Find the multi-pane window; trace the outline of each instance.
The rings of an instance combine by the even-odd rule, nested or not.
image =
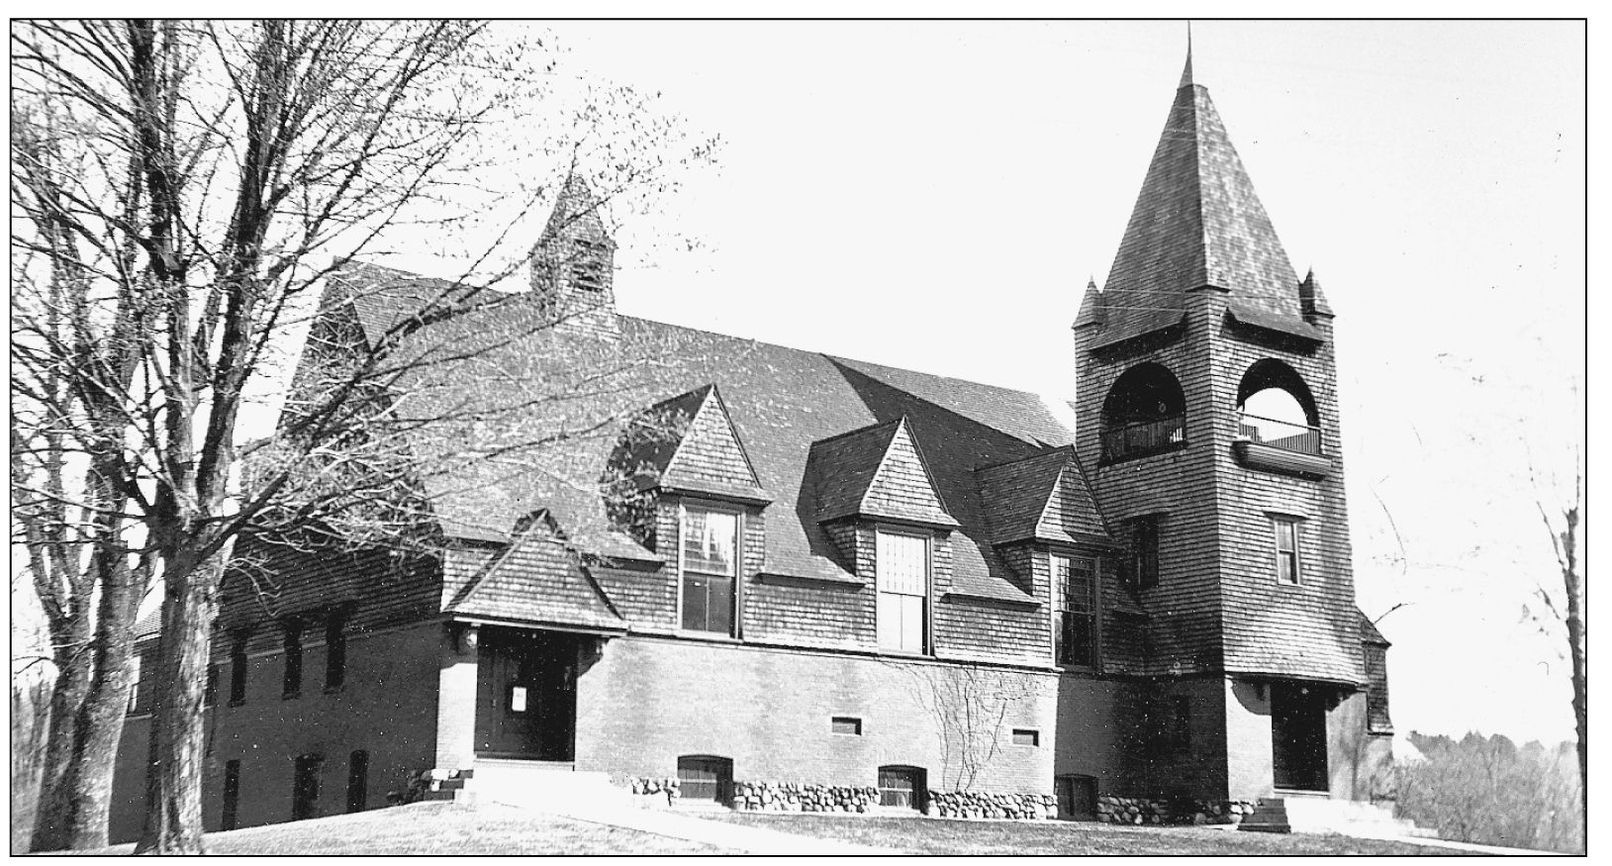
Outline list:
[[[1150,515],[1129,520],[1129,546],[1127,552],[1127,566],[1132,580],[1138,588],[1147,589],[1157,585],[1159,578],[1159,519],[1157,515]]]
[[[1301,578],[1300,567],[1300,522],[1297,518],[1281,516],[1273,516],[1273,522],[1276,564],[1276,575],[1281,583],[1298,584]]]
[[[881,648],[917,653],[923,653],[927,649],[926,628],[929,575],[928,539],[921,536],[879,531],[876,535],[875,555],[877,594],[876,622],[878,643]]]
[[[684,506],[681,531],[682,575],[682,628],[733,635],[735,592],[738,559],[737,554],[738,515],[732,512]]]
[[[1052,555],[1052,575],[1054,649],[1056,662],[1063,665],[1095,666],[1097,654],[1096,601],[1096,571],[1094,559]]]

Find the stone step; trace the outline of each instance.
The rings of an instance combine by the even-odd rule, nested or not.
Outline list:
[[[1353,835],[1399,837],[1408,836],[1432,836],[1407,820],[1395,817],[1390,806],[1362,801],[1334,800],[1308,796],[1261,798],[1253,812],[1239,826],[1243,831],[1280,833],[1297,832],[1339,833]]]
[[[627,793],[610,784],[608,775],[602,772],[576,770],[571,762],[524,761],[511,759],[476,759],[470,789],[474,790],[478,800],[546,811],[567,811],[620,808],[627,805]]]

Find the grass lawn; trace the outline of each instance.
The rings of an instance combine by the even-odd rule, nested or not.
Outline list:
[[[732,853],[720,848],[642,832],[568,820],[497,805],[468,806],[450,803],[421,803],[354,814],[208,834],[204,840],[209,854],[269,855],[490,854],[713,854]],[[132,843],[93,852],[62,852],[69,853],[125,854],[133,851]]]
[[[1329,835],[1256,833],[1191,826],[1171,827],[1128,827],[1087,822],[1008,822],[894,817],[834,816],[810,814],[723,812],[709,816],[734,823],[921,854],[1001,855],[1016,854],[1041,855],[1121,854],[1132,855],[1446,855],[1458,852],[1412,844]]]

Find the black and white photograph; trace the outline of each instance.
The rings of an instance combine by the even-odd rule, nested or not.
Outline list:
[[[548,18],[10,18],[10,850],[12,854],[833,856],[946,855],[1316,856],[1588,853],[1587,563],[1591,425],[1589,18],[1250,18],[1076,18],[1076,7],[938,5],[931,18],[773,17],[920,11],[567,4],[508,11]]]

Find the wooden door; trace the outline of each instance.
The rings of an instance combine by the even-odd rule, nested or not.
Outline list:
[[[1287,684],[1273,684],[1271,695],[1274,785],[1278,789],[1304,791],[1327,791],[1326,713],[1324,696],[1318,688]]]
[[[484,628],[478,651],[477,753],[488,756],[568,761],[574,757],[576,639],[570,635]]]

